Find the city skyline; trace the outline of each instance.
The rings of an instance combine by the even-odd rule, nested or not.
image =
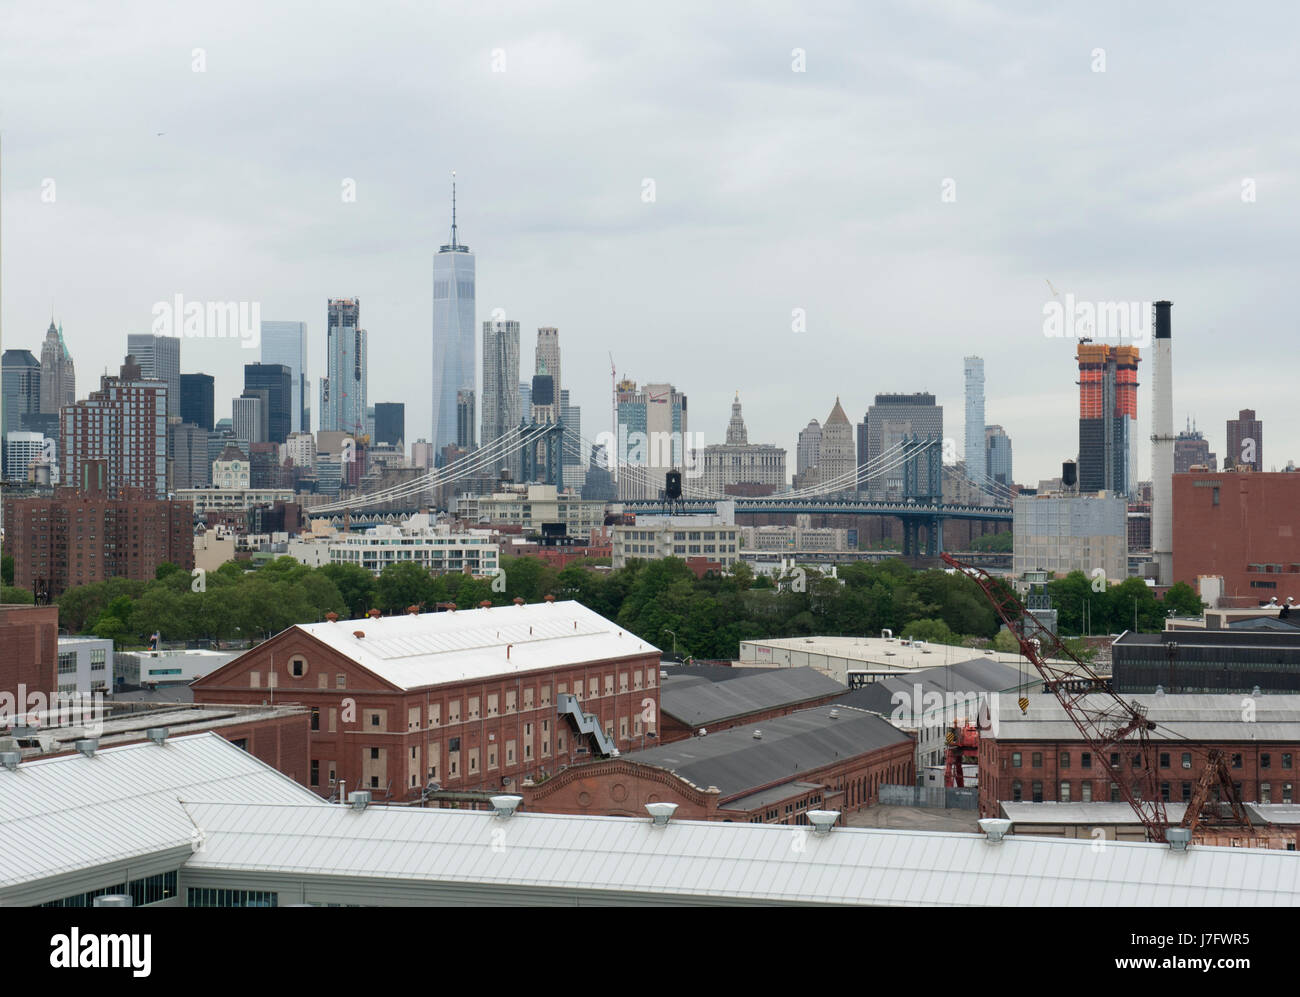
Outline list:
[[[464,96],[428,125],[402,130],[415,155],[391,157],[380,138],[395,119],[368,122],[346,155],[247,164],[205,132],[188,103],[197,92],[223,107],[275,75],[259,47],[228,45],[214,22],[196,22],[185,40],[140,20],[106,28],[141,64],[138,80],[111,72],[122,49],[72,40],[64,55],[105,79],[104,94],[56,101],[54,115],[31,116],[51,80],[0,69],[11,103],[5,110],[5,345],[37,351],[52,299],[88,385],[121,363],[125,335],[149,331],[151,305],[181,291],[189,300],[258,300],[264,313],[307,321],[310,370],[326,370],[321,301],[342,294],[365,297],[372,339],[370,397],[407,403],[412,427],[432,425],[429,261],[447,221],[446,176],[456,167],[481,256],[479,321],[499,307],[525,330],[551,324],[566,332],[565,390],[592,413],[608,411],[608,353],[623,377],[675,383],[694,399],[707,442],[722,442],[731,393],[743,390],[751,437],[794,450],[797,431],[839,396],[848,412],[864,412],[875,393],[931,391],[950,414],[947,435],[961,440],[962,355],[978,351],[989,369],[985,419],[1015,439],[1020,482],[1053,476],[1075,449],[1075,395],[1067,370],[1075,342],[1043,336],[1043,308],[1059,294],[1098,302],[1173,299],[1181,315],[1175,413],[1195,413],[1216,451],[1225,447],[1218,428],[1248,406],[1272,427],[1267,467],[1294,458],[1283,371],[1243,356],[1239,376],[1223,378],[1219,353],[1244,322],[1259,331],[1260,357],[1288,342],[1286,235],[1297,221],[1283,131],[1251,96],[1260,85],[1214,66],[1189,74],[1176,52],[1201,46],[1259,57],[1260,25],[1173,25],[1145,12],[999,12],[961,5],[941,15],[896,11],[859,14],[861,29],[903,39],[933,32],[935,57],[863,62],[832,27],[779,17],[734,39],[720,64],[688,44],[671,64],[659,65],[654,31],[610,57],[608,16],[562,37],[524,8],[504,37],[468,18],[457,44],[434,37],[435,54]],[[311,53],[312,25],[299,38],[247,7],[247,20],[275,50],[302,54],[290,112],[277,133],[284,149],[314,149],[315,99],[332,61]],[[643,108],[612,125],[614,138],[586,138],[560,163],[539,154],[571,112],[605,121],[607,100],[625,107],[629,92],[654,94]],[[238,396],[244,357],[233,342],[187,340],[184,370],[214,374],[220,400]],[[401,57],[416,31],[356,49],[361,75]],[[1145,381],[1133,438],[1138,480],[1149,477],[1149,379]],[[18,20],[0,44],[5,55],[38,43],[39,27]],[[98,99],[149,108],[112,124],[100,122]],[[368,84],[328,111],[358,117],[376,94]],[[1202,123],[1187,110],[1203,97],[1222,108],[1225,93],[1236,110]],[[1220,127],[1230,152],[1211,160],[1194,135]],[[418,121],[425,95],[404,92],[390,98],[399,114]],[[664,143],[662,126],[703,94],[675,142]],[[209,36],[205,72],[192,72],[193,34]],[[93,164],[73,155],[86,131],[102,138]],[[1005,124],[975,110],[990,99],[1006,104]],[[719,79],[738,88],[735,106],[716,96]],[[686,22],[705,30],[717,15],[690,11]],[[1155,144],[1166,152],[1155,160],[1123,153]],[[684,245],[694,249],[691,267],[669,266]],[[769,281],[778,247],[791,270]],[[1033,226],[1004,221],[1012,202]],[[805,72],[792,70],[795,46],[807,53]],[[848,156],[823,153],[847,135]],[[454,156],[433,138],[456,133]],[[505,72],[493,72],[494,50],[506,53]],[[127,252],[102,240],[126,232]],[[1094,47],[1109,55],[1098,73]]]

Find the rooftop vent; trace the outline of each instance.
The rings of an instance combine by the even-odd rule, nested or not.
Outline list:
[[[762,739],[762,733],[761,729],[754,730],[752,735],[753,739],[758,740]]]
[[[892,640],[893,638],[893,633],[891,629],[882,629],[881,634],[881,639]]]
[[[325,614],[325,619],[331,623],[336,622],[339,618],[337,613],[331,611]]]
[[[828,835],[841,815],[839,811],[817,810],[806,811],[806,815],[814,827],[814,834],[821,836]]]
[[[21,762],[21,753],[17,751],[0,752],[0,764],[10,771],[15,771]]]
[[[1189,828],[1181,827],[1170,827],[1166,833],[1166,840],[1171,850],[1183,852],[1187,851],[1190,842],[1193,834]]]
[[[418,605],[411,605],[406,608],[406,613],[410,615],[418,615],[420,608]]]
[[[354,636],[358,639],[362,639],[366,636],[365,632],[360,630],[354,631]]]
[[[352,809],[360,811],[365,809],[371,803],[372,797],[371,792],[364,790],[350,792],[347,798]]]
[[[663,827],[667,825],[678,807],[675,803],[659,802],[644,805],[646,810],[652,818],[652,826]]]
[[[75,741],[75,749],[87,757],[93,757],[98,746],[98,738],[84,738]]]
[[[95,907],[129,907],[133,906],[133,897],[129,894],[106,894],[94,898],[91,904]]]
[[[489,798],[496,816],[500,818],[507,819],[514,815],[518,806],[522,801],[522,797],[517,795],[497,795]]]
[[[162,745],[166,740],[169,734],[169,729],[166,727],[153,727],[146,730],[146,737],[151,741],[157,744]]]
[[[543,599],[548,603],[555,603],[555,596],[552,594],[547,594]]]
[[[377,608],[372,608],[367,615],[371,618],[378,619],[382,615],[380,610]]]
[[[479,608],[489,608],[493,605],[490,600],[481,600],[479,603]]]
[[[981,830],[986,834],[987,840],[991,843],[1001,842],[1013,824],[1011,820],[1000,818],[985,818],[978,821]]]
[[[1253,687],[1251,695],[1254,697],[1257,697],[1261,695],[1261,690],[1259,686],[1255,685]]]
[[[829,719],[838,719],[840,715],[837,708],[832,708],[829,713]]]
[[[519,606],[523,606],[525,604],[525,600],[521,597],[516,596],[512,601],[515,605]]]

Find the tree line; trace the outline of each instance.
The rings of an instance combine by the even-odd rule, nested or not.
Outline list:
[[[485,602],[502,606],[518,598],[535,603],[548,595],[577,601],[648,642],[695,658],[735,659],[740,641],[818,635],[874,635],[887,628],[897,635],[951,644],[979,645],[997,636],[1001,622],[976,584],[965,576],[936,569],[915,570],[900,560],[844,565],[835,579],[805,568],[798,577],[774,582],[741,562],[730,574],[696,577],[683,560],[633,561],[620,570],[602,571],[576,562],[560,570],[536,557],[503,558],[500,579],[478,579],[462,574],[433,575],[411,562],[389,565],[377,579],[358,565],[333,564],[314,569],[284,556],[254,568],[232,561],[197,581],[177,565],[161,565],[152,581],[113,579],[68,590],[57,599],[63,629],[114,639],[120,647],[143,646],[156,631],[164,642],[261,641],[295,624],[321,621],[330,613],[357,619],[373,609],[392,615],[415,605],[428,612],[447,604],[470,609]],[[1168,612],[1199,612],[1200,603],[1187,585],[1175,586],[1162,601],[1136,578],[1097,593],[1081,571],[1048,585],[1063,633],[1078,634],[1086,617],[1094,634],[1130,629],[1135,605],[1140,630],[1159,630]]]

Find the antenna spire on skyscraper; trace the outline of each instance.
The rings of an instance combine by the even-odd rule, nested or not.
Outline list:
[[[456,175],[455,170],[451,171],[452,185],[452,210],[451,243],[453,250],[458,246],[456,218],[456,188],[455,179]]]

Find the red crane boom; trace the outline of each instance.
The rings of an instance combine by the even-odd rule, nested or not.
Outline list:
[[[942,560],[974,581],[1019,643],[1021,652],[1043,678],[1046,691],[1052,691],[1106,773],[1133,810],[1153,841],[1165,842],[1168,822],[1150,746],[1150,733],[1157,725],[1148,719],[1145,705],[1126,701],[1112,690],[1109,682],[1073,653],[1057,635],[1040,624],[1036,625],[1037,636],[1026,637],[1023,621],[1028,611],[1007,584],[999,582],[982,569],[964,563],[943,552]],[[1127,754],[1133,766],[1127,771],[1121,771]],[[1052,659],[1065,659],[1070,665],[1054,665]],[[1022,713],[1028,706],[1028,700],[1021,698]],[[1113,764],[1112,753],[1119,764]]]

